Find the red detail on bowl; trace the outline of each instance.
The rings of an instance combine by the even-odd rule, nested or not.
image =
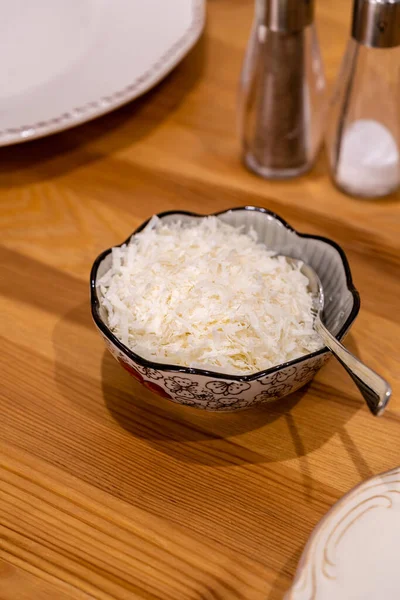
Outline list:
[[[128,363],[121,359],[117,360],[123,368],[133,377],[141,383],[143,384],[144,382],[142,375],[135,369],[130,365]]]
[[[150,381],[145,381],[141,373],[140,373],[129,364],[121,359],[117,359],[120,364],[127,372],[144,386],[152,392],[162,397],[167,399],[171,399],[171,397],[163,388],[156,384]]]
[[[156,384],[150,381],[144,381],[143,384],[146,388],[160,396],[164,398],[171,399],[171,397],[163,388]]]

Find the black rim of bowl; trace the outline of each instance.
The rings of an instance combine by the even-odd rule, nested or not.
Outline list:
[[[100,305],[96,288],[96,283],[98,268],[107,255],[111,253],[112,248],[108,248],[99,255],[94,262],[90,273],[91,305],[92,316],[96,325],[109,341],[113,343],[126,357],[144,367],[156,370],[204,376],[220,379],[249,382],[265,377],[284,368],[296,365],[311,358],[321,356],[330,350],[325,346],[314,352],[250,375],[232,375],[212,371],[205,369],[199,369],[150,361],[135,353],[123,344],[110,330],[100,316]],[[286,228],[301,238],[309,238],[322,241],[333,247],[339,254],[345,271],[347,286],[353,297],[353,307],[348,317],[336,337],[341,340],[357,316],[360,308],[360,299],[359,294],[354,285],[347,257],[341,247],[331,239],[315,235],[300,233],[288,224],[285,220],[275,213],[265,208],[252,206],[243,206],[228,209],[205,215],[188,211],[167,211],[156,214],[160,219],[172,215],[181,215],[199,218],[210,216],[219,216],[230,212],[243,211],[256,211],[272,217],[278,221]],[[129,242],[132,236],[143,230],[149,222],[150,218],[142,224],[122,243],[112,247],[120,247]]]

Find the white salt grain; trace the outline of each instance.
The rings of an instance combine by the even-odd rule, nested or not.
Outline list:
[[[390,192],[400,184],[400,167],[399,152],[395,140],[389,130],[379,122],[367,119],[361,119],[352,123],[345,131],[342,138],[339,159],[336,176],[337,183],[347,191],[355,195],[368,196],[379,196]]]

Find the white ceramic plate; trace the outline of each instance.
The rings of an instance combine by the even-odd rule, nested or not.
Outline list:
[[[2,66],[0,81],[0,145],[13,144],[53,133],[97,117],[139,96],[158,82],[183,58],[200,36],[204,25],[205,0],[0,0],[0,53]]]
[[[312,535],[301,559],[293,587],[284,598],[288,600],[400,600],[400,574],[399,561],[400,539],[400,467],[392,471],[378,476],[360,485],[338,502],[320,523]]]

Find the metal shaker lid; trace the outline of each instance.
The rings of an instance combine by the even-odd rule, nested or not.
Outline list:
[[[314,10],[314,0],[258,0],[264,3],[263,11],[265,18],[265,24],[268,29],[278,32],[291,33],[301,30],[313,22]]]
[[[388,48],[400,45],[400,0],[355,0],[354,4],[352,30],[352,37],[358,42],[367,46],[379,48]]]

